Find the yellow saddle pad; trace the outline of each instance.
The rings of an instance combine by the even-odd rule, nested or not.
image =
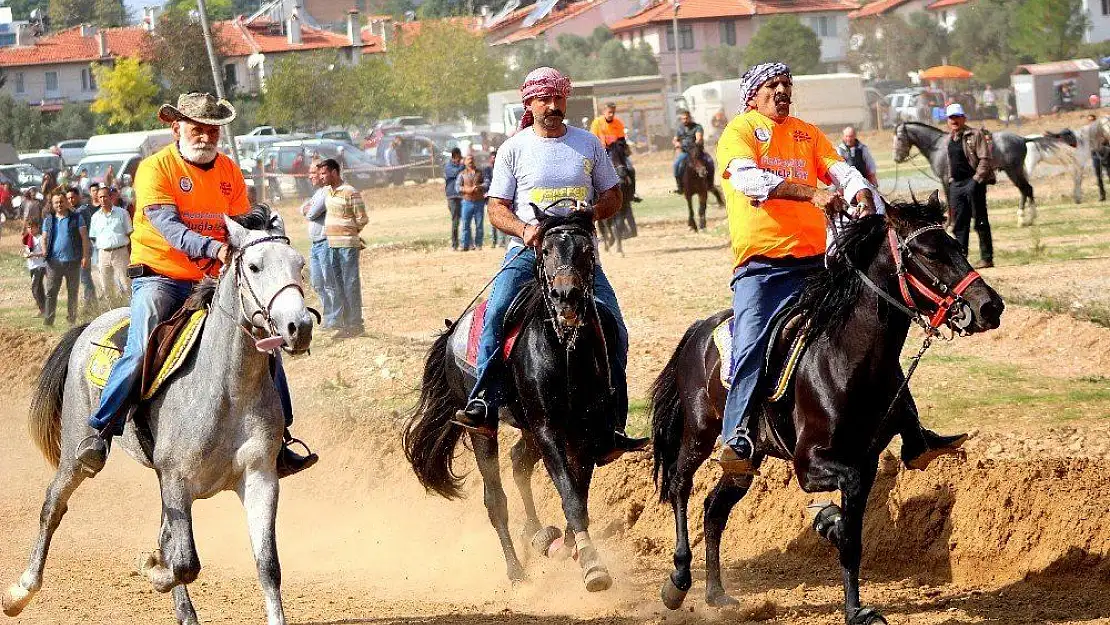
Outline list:
[[[769,388],[769,401],[774,402],[783,398],[788,390],[795,370],[808,341],[807,333],[803,328],[792,341],[784,359],[777,363],[772,356],[778,338],[778,334],[782,329],[781,319],[776,319],[774,333],[765,353],[763,376],[774,376],[775,384]],[[721,364],[720,371],[720,380],[725,389],[732,389],[732,317],[723,320],[714,330],[712,337],[719,354]]]
[[[176,337],[152,380],[144,382],[141,399],[147,400],[154,396],[168,379],[178,370],[185,361],[199,338],[207,314],[205,310],[198,310],[193,312]],[[130,319],[126,318],[110,328],[97,340],[93,341],[94,348],[86,368],[86,379],[98,389],[103,389],[114,364],[121,356],[126,343]]]

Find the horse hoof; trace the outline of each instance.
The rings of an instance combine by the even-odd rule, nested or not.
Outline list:
[[[707,605],[717,608],[726,608],[739,606],[740,602],[732,597],[722,592],[717,593],[708,594],[706,598]]]
[[[813,522],[813,528],[820,536],[835,544],[834,532],[841,523],[843,518],[842,511],[838,506],[831,502],[812,504],[806,508],[814,515]]]
[[[847,620],[847,625],[888,625],[887,621],[880,612],[872,608],[861,608],[851,618]]]
[[[673,581],[669,574],[664,581],[660,592],[662,601],[667,608],[671,610],[676,610],[681,607],[688,592],[689,588],[685,590],[680,589]]]
[[[547,557],[552,557],[551,552],[556,541],[560,541],[561,546],[562,531],[558,528],[552,526],[548,526],[542,528],[533,535],[531,539],[531,544],[534,550],[540,554]]]
[[[18,616],[30,601],[33,595],[32,591],[26,589],[19,583],[11,585],[0,600],[0,606],[2,606],[3,612],[6,616],[13,617]]]
[[[612,585],[612,579],[607,569],[603,566],[593,566],[584,573],[584,581],[586,588],[589,592],[599,592],[608,590]]]

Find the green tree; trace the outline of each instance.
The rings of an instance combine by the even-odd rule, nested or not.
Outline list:
[[[85,23],[91,23],[95,21],[95,0],[49,0],[48,13],[51,27],[55,30],[59,30]]]
[[[409,111],[422,113],[436,119],[450,119],[460,115],[477,115],[486,110],[487,92],[499,90],[504,84],[505,69],[501,51],[487,46],[482,35],[471,32],[464,26],[432,21],[424,24],[416,36],[394,45],[389,54],[398,104]]]
[[[261,104],[258,111],[259,119],[273,125],[293,129],[319,130],[330,124],[345,124],[357,121],[359,86],[356,81],[357,71],[341,62],[337,54],[330,52],[320,52],[311,54],[285,55],[276,62],[272,73],[267,78]],[[319,97],[323,93],[349,94],[349,97]]]
[[[93,5],[93,18],[91,22],[99,27],[104,28],[117,27],[125,25],[128,21],[128,17],[126,7],[121,0],[94,0]]]
[[[971,69],[979,81],[998,86],[1006,84],[1010,72],[1023,58],[1013,49],[1012,42],[1016,19],[1012,1],[1007,0],[980,0],[966,4],[958,13],[955,26],[950,35],[953,63]]]
[[[93,112],[104,116],[103,126],[111,132],[135,131],[151,128],[157,123],[156,114],[156,100],[160,90],[155,81],[155,74],[151,67],[134,58],[120,58],[113,67],[96,65],[93,69],[99,89],[96,99],[90,108]]]
[[[704,64],[708,70],[708,74],[715,80],[738,78],[741,67],[744,65],[744,48],[731,45],[722,45],[705,49],[702,56]]]
[[[792,15],[775,15],[764,22],[755,33],[746,49],[744,56],[745,63],[750,66],[765,62],[778,61],[783,62],[790,66],[794,74],[809,74],[817,72],[820,67],[820,46],[816,33],[808,27],[802,24],[798,18]]]
[[[511,85],[520,85],[527,73],[536,67],[544,65],[555,67],[575,80],[593,80],[624,77],[638,75],[655,75],[659,74],[658,65],[650,46],[642,42],[630,48],[626,47],[614,38],[607,27],[599,26],[588,37],[566,34],[558,36],[555,49],[549,48],[542,40],[519,43],[513,47],[513,53],[516,58],[515,69],[509,73],[507,82]]]
[[[848,55],[850,64],[862,71],[866,71],[877,78],[905,80],[908,72],[915,71],[941,64],[949,53],[947,31],[937,23],[935,19],[920,11],[910,15],[908,21],[896,15],[853,21],[850,40],[852,44]],[[905,41],[915,41],[913,46],[906,45]]]
[[[48,3],[44,0],[7,0],[5,5],[12,9],[13,17],[16,20],[25,20],[29,19],[30,12],[34,9],[39,8],[45,12],[48,7]]]
[[[97,117],[86,104],[72,102],[64,105],[61,110],[53,114],[45,124],[43,140],[41,145],[51,145],[63,140],[84,137],[88,136],[93,128],[98,125]]]
[[[38,107],[34,107],[16,100],[6,93],[0,93],[0,142],[12,144],[18,150],[29,150],[45,146],[43,139],[43,127],[42,114]]]
[[[1024,0],[1017,9],[1015,18],[1016,24],[1013,47],[1027,52],[1038,62],[1056,61],[1074,58],[1090,21],[1084,13],[1082,0]]]
[[[209,20],[214,21],[232,19],[237,12],[233,0],[207,0],[205,4]],[[165,12],[177,11],[187,16],[190,12],[198,10],[198,6],[196,0],[169,0],[165,5]],[[243,6],[248,10],[238,11],[240,13],[250,13],[254,10]]]
[[[951,53],[951,44],[948,31],[938,23],[934,17],[922,11],[918,11],[909,15],[907,22],[909,27],[908,38],[898,43],[905,48],[904,41],[913,41],[914,45],[909,47],[913,52],[916,67],[910,69],[924,69],[943,64]]]
[[[144,44],[143,57],[149,59],[160,82],[174,98],[178,94],[192,91],[215,92],[211,68],[207,60],[203,32],[199,22],[191,18],[188,12],[178,7],[164,12],[158,17],[158,23],[153,34]],[[223,57],[222,41],[215,37],[217,60]]]

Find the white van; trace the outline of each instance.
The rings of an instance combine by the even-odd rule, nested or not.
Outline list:
[[[103,181],[110,166],[113,170],[114,175],[118,178],[127,173],[133,178],[139,162],[144,158],[153,154],[173,141],[172,131],[168,129],[159,130],[99,135],[90,138],[85,147],[85,155],[74,170],[78,174],[83,170],[87,171],[91,180],[98,182]]]
[[[860,125],[868,119],[868,115],[861,76],[857,74],[839,73],[835,74],[807,75],[793,76],[792,115],[813,124],[829,128],[848,125]],[[683,95],[694,120],[710,133],[712,117],[722,108],[730,119],[743,109],[743,104],[740,100],[740,79],[730,79],[710,82],[692,86],[684,91]]]

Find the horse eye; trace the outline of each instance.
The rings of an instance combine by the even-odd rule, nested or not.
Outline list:
[[[254,273],[258,273],[261,270],[259,266],[251,262],[248,266],[250,271]]]

